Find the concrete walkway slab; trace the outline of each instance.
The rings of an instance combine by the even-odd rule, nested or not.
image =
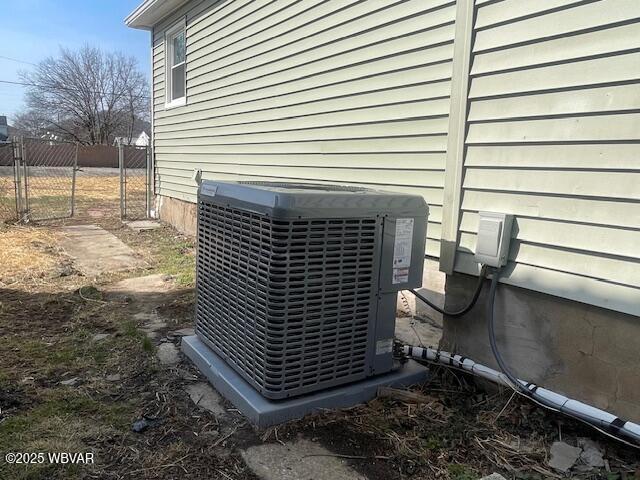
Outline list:
[[[125,294],[133,297],[138,296],[147,296],[151,294],[156,294],[162,296],[173,289],[174,282],[172,277],[164,274],[152,274],[144,276],[125,279],[118,282],[105,288],[104,291],[115,294]]]
[[[114,235],[96,225],[79,225],[75,226],[68,226],[61,229],[64,234],[60,242],[62,247],[69,256],[73,258],[75,268],[87,276],[96,276],[103,273],[121,271],[142,267],[145,265],[144,261],[136,257],[134,251]]]
[[[159,222],[151,220],[139,220],[133,221],[125,222],[126,226],[139,233],[145,231],[153,230],[161,227],[161,224]]]
[[[299,480],[303,479],[324,480],[366,480],[366,478],[347,465],[345,461],[334,456],[320,445],[304,439],[299,439],[298,441],[284,445],[280,444],[265,444],[252,447],[240,453],[245,462],[252,471],[263,480]]]

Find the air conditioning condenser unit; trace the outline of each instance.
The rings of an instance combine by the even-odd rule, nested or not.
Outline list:
[[[397,291],[420,287],[422,282],[428,208],[421,196],[342,186],[280,183],[232,183],[203,181],[198,194],[198,226],[196,336],[183,339],[183,349],[220,392],[261,427],[298,417],[318,408],[343,407],[372,398],[380,385],[406,385],[424,380],[426,369],[413,363],[401,364],[393,354]]]

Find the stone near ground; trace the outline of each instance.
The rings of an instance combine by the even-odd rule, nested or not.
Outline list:
[[[79,379],[77,377],[73,377],[75,378],[68,379],[60,382],[61,385],[68,386],[74,386],[78,383]]]
[[[121,380],[121,375],[119,374],[112,374],[106,376],[106,380],[110,382],[116,382]]]
[[[98,342],[104,340],[109,337],[109,334],[101,333],[99,334],[97,334],[93,335],[92,340]]]
[[[203,382],[199,382],[187,386],[185,390],[196,405],[216,415],[223,415],[227,412],[222,406],[222,397],[207,383]]]
[[[161,364],[166,366],[170,366],[174,365],[178,363],[180,359],[178,354],[178,350],[173,343],[163,343],[158,346],[156,354]]]
[[[64,235],[60,241],[61,246],[69,256],[73,258],[75,268],[87,276],[96,276],[104,273],[128,270],[145,266],[145,262],[135,256],[135,252],[114,235],[95,225],[78,225],[65,227],[61,229]]]
[[[395,337],[400,341],[406,344],[421,346],[419,345],[437,347],[442,337],[442,328],[439,327],[422,320],[409,317],[401,317],[396,319]]]
[[[571,446],[564,442],[557,441],[552,444],[550,451],[551,456],[548,463],[550,467],[562,472],[568,472],[573,466],[576,463],[582,452],[581,448]]]
[[[319,444],[304,439],[300,439],[294,442],[283,445],[278,443],[258,445],[249,448],[241,453],[245,462],[252,471],[263,480],[365,480],[366,478],[347,465],[345,461],[337,458]]]
[[[181,329],[171,332],[174,336],[181,336],[179,337],[186,336],[190,336],[195,335],[195,331],[194,328],[188,327],[186,328]]]
[[[506,480],[505,477],[498,473],[492,473],[492,474],[481,478],[480,480]]]
[[[590,468],[603,468],[605,465],[602,449],[598,443],[588,438],[578,438],[578,446],[582,448],[582,452],[580,455],[580,459],[583,464]]]
[[[133,221],[125,222],[126,226],[139,233],[145,231],[153,230],[161,227],[161,224],[159,222],[150,220],[139,220],[137,221]]]

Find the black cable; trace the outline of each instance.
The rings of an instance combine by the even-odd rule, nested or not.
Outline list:
[[[636,448],[640,447],[637,436],[628,434],[627,437],[635,443],[630,443],[626,440],[621,438],[616,432],[607,431],[603,428],[589,416],[565,411],[561,406],[537,394],[536,389],[535,385],[530,384],[524,385],[510,370],[503,358],[498,348],[495,332],[494,306],[498,282],[500,273],[500,268],[494,270],[486,307],[486,312],[490,345],[495,359],[500,369],[509,380],[516,391],[531,399],[542,406],[569,416],[585,423],[595,428],[605,434]],[[618,418],[617,420],[623,425],[627,422]],[[529,385],[535,387],[529,390]]]
[[[501,271],[498,267],[493,273],[486,308],[486,314],[488,326],[490,346],[496,361],[500,369],[507,377],[514,387],[528,396],[531,396],[531,392],[518,381],[517,377],[511,373],[498,348],[495,332],[494,311],[494,307],[497,288],[499,277]]]
[[[477,301],[481,292],[486,276],[486,266],[483,265],[479,275],[478,280],[474,294],[470,302],[463,308],[457,311],[449,312],[439,307],[431,302],[425,297],[413,289],[408,290],[414,295],[423,302],[433,309],[444,315],[455,317],[461,316],[469,312],[473,308]]]

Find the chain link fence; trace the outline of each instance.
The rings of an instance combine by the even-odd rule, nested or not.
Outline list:
[[[17,219],[16,191],[13,147],[13,143],[2,143],[0,146],[0,222],[12,221]]]
[[[69,218],[79,221],[115,221],[148,218],[150,204],[149,180],[150,175],[148,147],[94,145],[86,146],[33,138],[16,138],[13,144],[0,144],[0,221],[40,221]]]

